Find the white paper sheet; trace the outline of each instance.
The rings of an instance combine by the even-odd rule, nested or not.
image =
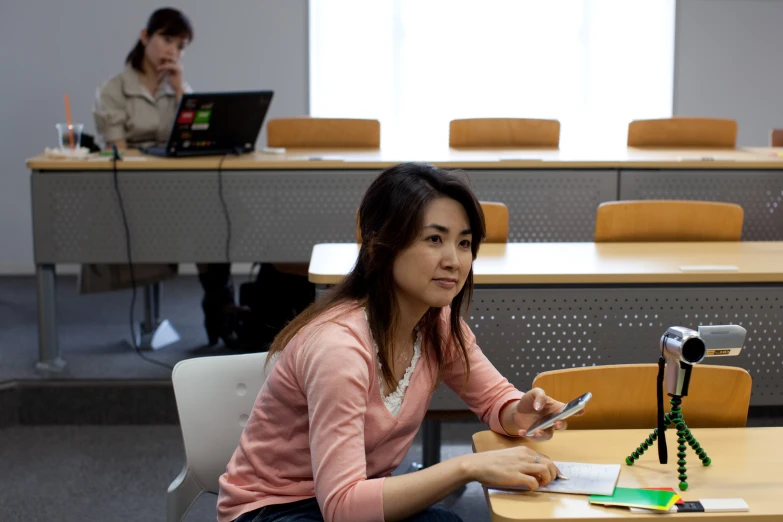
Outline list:
[[[685,265],[680,267],[681,272],[727,272],[729,271],[734,272],[739,271],[739,267],[732,265]]]
[[[568,477],[568,480],[558,479],[546,486],[540,487],[535,491],[576,494],[594,495],[612,495],[618,480],[621,466],[617,464],[597,464],[554,461],[563,476]],[[527,486],[522,485],[508,487],[488,486],[493,489],[524,491],[528,490]]]

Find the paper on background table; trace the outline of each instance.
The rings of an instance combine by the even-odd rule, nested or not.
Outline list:
[[[707,156],[681,156],[677,158],[680,161],[703,161],[707,162],[712,161],[736,161],[736,159],[731,157]]]
[[[540,487],[535,491],[561,493],[595,495],[612,495],[620,473],[621,466],[617,464],[597,464],[553,461],[560,471],[569,480],[556,480],[546,486]],[[494,489],[499,489],[521,491],[528,491],[527,485],[502,487],[487,486]]]
[[[344,157],[336,155],[322,154],[313,154],[309,155],[295,155],[287,156],[284,158],[288,160],[301,161],[345,161]]]
[[[684,265],[680,266],[680,270],[684,272],[696,272],[703,271],[701,272],[720,271],[737,271],[740,269],[734,265]]]

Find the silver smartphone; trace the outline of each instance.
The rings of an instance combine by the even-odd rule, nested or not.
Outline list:
[[[565,419],[582,410],[592,397],[591,392],[587,392],[579,397],[567,403],[561,411],[550,414],[542,418],[536,423],[528,428],[526,432],[531,434],[538,430],[544,430],[554,425],[556,421]]]

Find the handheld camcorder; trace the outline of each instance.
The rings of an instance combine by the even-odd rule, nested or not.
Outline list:
[[[661,338],[661,353],[658,364],[657,389],[657,428],[651,437],[647,439],[646,444],[650,444],[657,439],[659,462],[665,465],[668,461],[668,453],[666,441],[666,426],[673,423],[678,432],[680,475],[680,489],[685,490],[687,486],[684,462],[684,444],[690,440],[695,442],[683,420],[680,406],[683,397],[687,396],[692,367],[708,356],[734,356],[741,352],[745,339],[746,331],[743,327],[736,325],[698,326],[698,332],[684,327],[670,327]],[[672,411],[668,414],[664,415],[663,398],[664,381],[667,393],[671,396]],[[710,460],[702,449],[689,442],[705,465],[709,465]],[[638,458],[639,450],[626,460],[631,464],[634,458]],[[642,453],[648,446],[640,446]]]
[[[698,326],[698,332],[684,327],[670,327],[663,335],[661,339],[661,351],[666,360],[666,367],[665,380],[667,393],[672,396],[687,396],[692,365],[699,363],[706,357],[719,356],[735,356],[740,354],[744,344],[746,333],[746,329],[738,325],[715,325],[711,326]]]

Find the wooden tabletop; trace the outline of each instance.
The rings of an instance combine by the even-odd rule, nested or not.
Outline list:
[[[703,467],[691,449],[687,450],[689,489],[681,495],[684,500],[743,498],[751,510],[745,513],[707,513],[674,515],[675,520],[692,519],[701,522],[728,522],[744,520],[756,522],[779,522],[783,520],[783,448],[780,443],[783,439],[783,427],[767,428],[696,429],[692,432],[713,461],[709,467]],[[490,431],[483,431],[473,435],[473,445],[476,453],[525,444],[557,461],[622,465],[617,487],[671,487],[678,491],[677,465],[670,455],[676,455],[677,437],[666,437],[670,456],[668,465],[658,464],[657,451],[649,450],[632,466],[627,466],[623,459],[649,435],[649,430],[570,430],[557,433],[552,440],[539,443],[507,438]],[[662,514],[632,514],[627,508],[594,506],[588,503],[588,496],[535,492],[505,492],[485,489],[493,522],[508,522],[513,521],[542,522],[554,519],[571,521],[630,520],[662,520]],[[687,398],[683,405],[687,416]]]
[[[783,242],[688,242],[684,243],[529,243],[483,244],[474,265],[474,284],[619,284],[644,283],[783,283]],[[353,243],[328,243],[315,246],[310,260],[309,281],[318,284],[336,284],[352,269],[358,255],[358,245]]]
[[[783,149],[750,148],[746,149],[665,149],[643,148],[581,149],[428,149],[412,147],[407,149],[353,150],[290,150],[285,154],[255,153],[225,158],[222,167],[227,170],[270,170],[293,169],[321,170],[380,169],[406,161],[422,161],[432,163],[443,168],[492,169],[609,169],[632,168],[695,169],[783,169]],[[118,165],[119,170],[216,170],[222,156],[180,158],[161,158],[130,151]],[[111,170],[111,158],[96,155],[84,160],[56,160],[40,155],[26,161],[29,169],[41,171]]]

